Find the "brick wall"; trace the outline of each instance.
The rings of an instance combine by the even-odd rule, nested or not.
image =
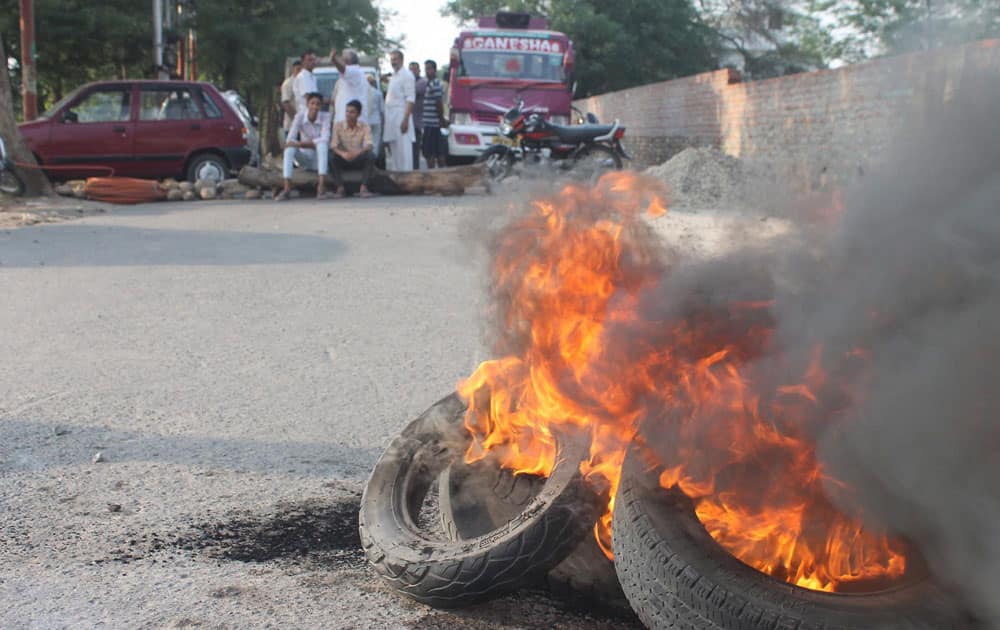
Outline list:
[[[1000,40],[984,40],[963,46],[885,58],[847,67],[744,83],[735,71],[727,69],[580,99],[574,104],[583,111],[593,111],[603,122],[618,118],[627,126],[626,144],[639,167],[661,162],[688,146],[714,146],[732,155],[771,165],[779,177],[791,180],[798,189],[813,190],[849,179],[873,161],[884,150],[907,116],[920,116],[951,97],[957,89],[983,79],[983,72],[990,71],[1000,78]]]

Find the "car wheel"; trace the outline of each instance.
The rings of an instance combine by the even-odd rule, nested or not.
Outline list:
[[[19,196],[23,194],[25,189],[25,185],[18,175],[12,170],[5,170],[0,170],[0,192],[8,195]]]
[[[391,588],[422,603],[437,607],[450,608],[472,604],[512,591],[535,580],[564,559],[587,534],[599,512],[600,498],[590,489],[579,471],[579,463],[587,454],[587,442],[569,437],[558,440],[558,463],[528,506],[499,527],[486,529],[480,536],[458,540],[443,531],[439,537],[426,523],[427,496],[438,487],[439,477],[451,464],[462,461],[471,437],[463,422],[466,405],[453,393],[430,408],[412,423],[391,443],[374,468],[363,495],[359,515],[360,537],[369,563]]]
[[[229,165],[225,158],[213,153],[204,153],[194,157],[189,164],[186,175],[188,180],[193,183],[202,180],[220,182],[225,179],[229,171]]]
[[[696,515],[693,502],[677,488],[666,489],[659,486],[659,467],[649,465],[650,457],[634,443],[624,461],[613,517],[613,542],[615,565],[622,588],[643,624],[650,629],[749,630],[785,628],[809,629],[832,628],[876,628],[888,630],[923,630],[970,627],[969,620],[947,593],[923,574],[885,590],[855,594],[818,592],[783,582],[742,563],[713,540]]]
[[[545,478],[537,475],[515,474],[488,459],[473,464],[457,463],[449,467],[439,480],[440,488],[441,519],[445,530],[455,540],[471,539],[497,529],[525,511],[545,483]],[[629,605],[618,582],[613,563],[601,550],[592,532],[589,532],[568,557],[546,574],[544,584],[556,595],[568,601],[585,601],[613,608],[629,609]]]

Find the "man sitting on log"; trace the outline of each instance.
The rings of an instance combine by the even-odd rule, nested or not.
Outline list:
[[[345,193],[342,174],[344,170],[363,170],[359,196],[371,198],[372,194],[367,187],[374,167],[373,140],[370,127],[358,118],[363,110],[361,102],[355,99],[347,103],[345,111],[345,119],[334,124],[330,146],[333,152],[332,177],[337,188],[333,196],[337,198],[343,197]]]
[[[324,191],[324,178],[328,170],[330,131],[330,113],[320,111],[323,99],[321,94],[314,92],[306,96],[306,109],[297,112],[288,133],[283,155],[283,168],[284,188],[274,200],[281,201],[288,199],[291,191],[291,179],[295,160],[305,168],[310,170],[314,168],[318,171],[317,186],[317,198],[326,198]]]

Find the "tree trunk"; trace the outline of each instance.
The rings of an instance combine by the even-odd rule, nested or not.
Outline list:
[[[38,166],[33,155],[26,145],[18,129],[13,107],[13,99],[8,69],[4,67],[0,73],[0,134],[4,139],[12,161],[29,165]],[[18,172],[22,177],[26,188],[25,195],[30,196],[46,196],[54,194],[51,185],[43,170],[36,168],[19,168]],[[1,36],[0,38],[0,57],[4,62],[5,66],[7,57]]]
[[[370,190],[383,194],[416,194],[427,193],[462,194],[467,187],[482,185],[485,173],[485,165],[478,164],[465,166],[405,172],[375,170],[369,184]],[[242,169],[239,175],[239,181],[246,185],[259,188],[278,188],[284,185],[280,169],[265,166],[260,168],[247,166]],[[318,176],[315,172],[295,169],[291,181],[294,189],[315,190]],[[345,171],[344,176],[345,185],[360,184],[361,171]],[[333,181],[329,174],[325,179],[328,190],[332,190]]]

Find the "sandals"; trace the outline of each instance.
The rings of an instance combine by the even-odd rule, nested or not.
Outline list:
[[[274,201],[280,202],[283,201],[288,201],[290,198],[289,191],[283,190],[274,197]]]

